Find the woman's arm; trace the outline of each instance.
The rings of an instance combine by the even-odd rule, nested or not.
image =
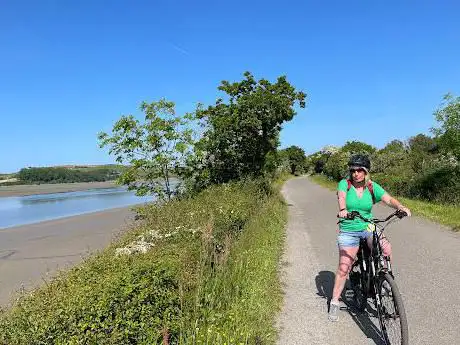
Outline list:
[[[395,198],[390,195],[386,192],[385,193],[382,197],[382,201],[383,201],[389,206],[395,209],[398,209],[403,211],[407,213],[408,216],[411,216],[411,212],[408,208],[404,206]]]
[[[344,218],[347,216],[348,212],[346,208],[346,193],[343,191],[339,191],[337,192],[339,211],[339,217]]]

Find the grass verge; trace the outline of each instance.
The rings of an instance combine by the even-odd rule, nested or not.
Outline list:
[[[0,316],[0,343],[9,344],[275,344],[275,318],[281,305],[282,293],[278,275],[278,265],[283,249],[286,208],[277,191],[262,181],[247,181],[209,188],[194,198],[174,201],[164,206],[150,206],[139,209],[139,214],[143,219],[142,223],[110,246],[69,271],[64,272],[41,288],[20,297],[10,310],[3,311]]]
[[[421,216],[449,227],[454,231],[460,231],[460,207],[453,205],[438,204],[436,203],[426,201],[410,199],[398,196],[398,199],[411,210],[414,215]],[[332,190],[336,190],[337,184],[335,181],[329,179],[323,175],[311,175],[309,178],[318,184]]]

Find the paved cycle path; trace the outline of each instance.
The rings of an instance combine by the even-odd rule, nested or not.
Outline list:
[[[327,320],[327,300],[331,297],[335,273],[338,261],[338,253],[336,243],[337,215],[337,205],[335,193],[315,184],[305,177],[288,180],[282,191],[289,208],[289,218],[283,268],[283,278],[285,286],[284,305],[278,321],[280,332],[279,344],[313,345],[364,344],[382,344],[376,326],[378,322],[375,316],[369,313],[357,314],[351,309],[340,311],[340,322],[332,323]],[[414,216],[394,223],[389,226],[386,233],[392,244],[394,257],[393,264],[396,281],[402,293],[409,324],[410,344],[445,345],[460,344],[460,235],[432,222]],[[376,205],[374,215],[380,217],[390,214],[393,210],[383,205]]]

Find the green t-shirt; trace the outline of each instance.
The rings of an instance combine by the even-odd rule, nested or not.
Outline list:
[[[358,197],[355,187],[352,185],[349,191],[347,193],[348,184],[345,178],[338,183],[337,191],[342,191],[346,193],[346,207],[348,212],[357,211],[366,219],[373,218],[372,211],[373,202],[372,201],[372,195],[366,186],[361,198]],[[369,224],[358,218],[353,219],[355,220],[344,220],[339,226],[341,231],[364,231]],[[380,185],[375,182],[372,182],[375,199],[376,203],[381,201],[382,197],[385,193],[385,190]]]

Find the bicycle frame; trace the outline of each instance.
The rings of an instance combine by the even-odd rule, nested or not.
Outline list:
[[[367,240],[363,242],[360,247],[361,254],[356,263],[354,264],[361,264],[364,269],[365,279],[365,290],[368,296],[375,299],[378,304],[380,303],[377,293],[376,295],[377,287],[377,277],[384,271],[392,275],[390,258],[383,256],[383,251],[380,244],[380,237],[377,231],[373,231],[372,244],[371,248],[368,248]],[[361,258],[362,262],[358,262]]]
[[[353,219],[357,217],[375,226],[372,236],[372,244],[369,249],[368,239],[361,239],[358,251],[358,258],[353,264],[350,273],[350,279],[355,293],[359,293],[359,298],[355,295],[359,310],[364,311],[367,306],[367,300],[370,296],[375,302],[375,306],[380,324],[382,338],[387,345],[393,344],[389,335],[387,327],[387,320],[398,318],[402,343],[408,345],[408,334],[407,319],[399,291],[395,283],[391,268],[391,261],[389,257],[384,256],[382,248],[380,243],[385,229],[396,217],[400,219],[407,215],[405,212],[398,210],[385,219],[365,219],[356,211],[350,213],[346,219]],[[382,284],[386,281],[392,292],[391,299],[394,308],[386,308],[387,305],[383,305],[388,295],[382,294]],[[359,271],[354,270],[359,266]],[[399,339],[396,344],[400,344]]]
[[[384,219],[367,219],[361,216],[358,212],[354,211],[350,213],[347,219],[353,219],[357,217],[375,226],[372,237],[372,246],[369,248],[367,240],[361,240],[357,260],[353,263],[352,270],[355,265],[360,265],[361,272],[365,275],[364,284],[366,295],[375,299],[376,299],[376,303],[381,304],[377,293],[376,278],[382,273],[389,273],[394,278],[391,267],[391,262],[390,258],[383,255],[383,251],[381,247],[380,241],[383,237],[384,230],[396,217],[400,219],[406,215],[404,211],[397,210],[386,218]]]

